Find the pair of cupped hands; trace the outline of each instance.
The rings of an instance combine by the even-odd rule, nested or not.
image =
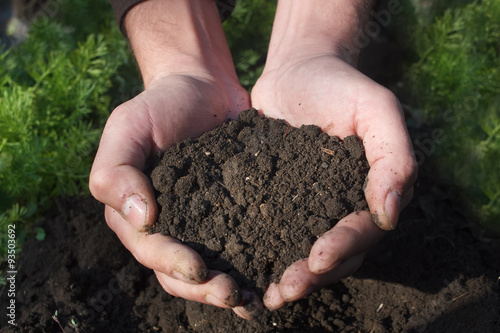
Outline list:
[[[334,54],[309,54],[303,52],[276,66],[267,66],[250,94],[240,86],[235,72],[196,66],[190,71],[157,73],[145,83],[145,90],[135,98],[117,107],[111,114],[105,127],[91,173],[90,188],[95,198],[106,204],[105,217],[109,226],[138,261],[154,271],[162,287],[171,295],[224,308],[232,308],[240,317],[257,318],[264,308],[276,309],[288,302],[299,300],[314,291],[352,274],[360,267],[366,252],[382,238],[385,232],[396,228],[400,211],[410,201],[416,174],[416,165],[401,106],[393,94],[361,73],[342,57]],[[147,234],[145,227],[155,223],[158,211],[153,189],[143,171],[149,158],[159,151],[164,151],[184,138],[199,136],[251,107],[260,110],[267,116],[286,120],[291,126],[316,123],[327,134],[343,138],[354,134],[362,139],[370,167],[365,193],[370,210],[346,216],[315,242],[308,257],[292,264],[284,273],[279,283],[272,283],[261,300],[252,291],[241,290],[229,275],[207,268],[199,254],[173,237],[156,234]]]

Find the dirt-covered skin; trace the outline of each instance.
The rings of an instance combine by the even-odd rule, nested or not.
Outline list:
[[[354,211],[367,210],[367,205],[363,193],[363,186],[369,169],[361,141],[355,136],[347,137],[344,141],[321,132],[317,126],[290,127],[285,121],[259,116],[256,110],[249,110],[242,113],[238,120],[232,120],[196,139],[187,140],[165,152],[152,173],[152,183],[158,194],[158,202],[161,209],[158,221],[151,230],[176,237],[199,252],[209,268],[229,273],[245,289],[257,289],[262,295],[272,277],[279,279],[285,268],[297,260],[308,257],[312,245],[319,236],[333,227],[338,220]]]

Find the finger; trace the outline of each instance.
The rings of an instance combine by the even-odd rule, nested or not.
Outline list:
[[[138,231],[145,226],[153,224],[156,218],[157,210],[154,193],[149,181],[142,171],[153,149],[151,140],[152,126],[150,121],[145,115],[146,113],[132,112],[136,103],[132,100],[118,107],[110,116],[104,130],[91,172],[89,185],[91,192],[96,199],[112,207]]]
[[[187,284],[182,281],[174,279],[165,274],[159,272],[155,272],[159,282],[165,291],[174,296],[201,303],[208,304],[223,308],[232,308],[235,313],[240,317],[249,320],[260,318],[264,310],[263,304],[255,294],[245,290],[241,291],[233,278],[226,274],[216,271],[210,271],[206,282],[202,284],[196,285]]]
[[[208,304],[223,308],[233,308],[241,304],[243,299],[243,295],[235,281],[229,275],[216,271],[209,271],[206,282],[196,285],[189,284],[171,277],[163,273],[156,271],[155,273],[161,285],[165,291],[174,296],[201,303]]]
[[[316,241],[311,249],[308,262],[310,271],[314,274],[323,274],[332,270],[339,266],[348,259],[360,254],[365,253],[381,239],[385,233],[372,222],[370,213],[367,211],[352,213],[340,220],[333,228],[325,233]]]
[[[255,320],[261,317],[264,311],[264,306],[262,302],[256,294],[246,290],[242,290],[243,298],[242,303],[238,306],[234,307],[233,310],[238,316],[244,319],[251,320]]]
[[[284,302],[291,302],[296,301],[305,297],[311,293],[337,281],[351,275],[359,268],[362,263],[364,258],[364,254],[360,254],[358,255],[346,260],[337,267],[323,274],[314,274],[308,270],[308,259],[304,259],[296,262],[287,268],[287,269],[284,273],[278,286],[279,293]]]
[[[367,158],[370,165],[367,183],[365,190],[365,196],[371,211],[373,220],[381,229],[392,230],[397,226],[399,215],[404,203],[411,199],[411,188],[416,179],[417,173],[417,166],[410,139],[405,125],[403,111],[395,96],[385,88],[375,87],[376,91],[367,92],[367,96],[379,96],[376,100],[371,99],[360,102],[356,115],[356,131],[363,140]],[[373,117],[375,113],[377,117]]]
[[[276,283],[271,283],[266,291],[263,298],[263,302],[266,308],[273,310],[279,309],[280,308],[286,304],[285,300],[281,297],[279,289],[279,285]]]
[[[111,229],[116,233],[120,240],[124,245],[140,263],[149,268],[190,284],[198,284],[203,282],[207,279],[208,271],[200,255],[195,251],[182,243],[178,240],[172,237],[159,234],[148,234],[137,230],[132,225],[125,222],[120,214],[107,205],[105,211],[106,220]]]

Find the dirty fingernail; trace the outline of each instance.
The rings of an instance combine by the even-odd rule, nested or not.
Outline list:
[[[392,191],[387,194],[387,196],[385,202],[385,214],[388,221],[390,225],[390,230],[394,230],[398,222],[399,214],[400,213],[401,197],[396,191]]]
[[[199,283],[202,283],[206,281],[208,277],[209,273],[209,271],[205,268],[203,268],[198,270],[198,273],[194,279]]]
[[[177,268],[178,269],[174,269],[171,273],[171,276],[176,279],[190,284],[200,284],[206,281],[206,280],[208,276],[208,271],[205,267],[205,269],[200,269],[197,274],[193,274],[193,272],[191,272],[187,274],[183,272]]]
[[[174,270],[173,272],[172,270],[171,277],[172,277],[177,280],[192,284],[193,284],[194,280],[191,276],[191,278],[187,276],[181,272],[176,270]]]
[[[223,308],[227,308],[230,307],[230,306],[226,304],[214,295],[210,294],[208,294],[205,296],[205,300],[210,304],[219,307]]]
[[[242,300],[242,295],[239,289],[231,289],[229,295],[224,299],[223,300],[210,293],[206,295],[205,300],[206,298],[206,301],[213,305],[220,307],[227,308],[232,308],[241,304]]]
[[[249,319],[254,320],[261,317],[263,315],[264,309],[263,305],[255,294],[247,292],[244,296],[243,303],[243,308],[247,315],[248,315]]]
[[[339,259],[330,264],[330,260],[328,258],[324,259],[311,261],[310,259],[309,264],[309,268],[312,273],[315,274],[319,275],[320,274],[324,274],[333,270],[339,267],[343,262],[343,260]]]
[[[138,230],[145,231],[146,226],[145,224],[146,220],[147,206],[146,200],[137,194],[133,194],[126,200],[122,210],[122,213],[128,222]]]
[[[238,289],[231,289],[230,292],[229,296],[226,298],[224,303],[232,307],[238,306],[242,302],[243,298],[243,296],[240,290]]]

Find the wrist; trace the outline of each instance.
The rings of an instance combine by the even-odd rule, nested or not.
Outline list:
[[[231,56],[224,34],[216,6],[214,1],[206,0],[148,0],[133,7],[126,15],[124,25],[140,69],[146,87],[159,78],[171,74],[193,74],[199,77],[209,78],[214,75],[230,77],[237,80]]]
[[[351,64],[355,64],[359,55],[359,50],[356,46],[355,40],[359,35],[361,28],[369,18],[369,10],[373,4],[373,0],[355,0],[351,1],[331,0],[299,1],[283,1],[279,1],[269,49],[266,67],[274,68],[289,60],[295,61],[317,55],[323,55],[328,54],[336,56]]]

